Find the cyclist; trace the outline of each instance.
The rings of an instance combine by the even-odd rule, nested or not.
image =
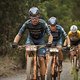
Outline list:
[[[14,40],[13,47],[15,47],[18,43],[22,35],[26,29],[28,30],[27,34],[28,33],[26,44],[30,44],[39,45],[45,44],[44,37],[45,33],[47,33],[49,37],[48,39],[48,43],[51,44],[52,42],[53,37],[52,37],[49,27],[48,27],[46,22],[42,19],[40,19],[40,12],[38,8],[36,7],[32,7],[31,9],[30,7],[29,13],[29,17],[30,19],[25,22],[20,29]],[[38,55],[39,57],[40,65],[41,79],[41,80],[45,80],[45,70],[44,57],[43,58],[44,54],[45,51],[41,51],[41,53],[40,51]],[[36,74],[34,74],[33,80],[38,80],[36,78]],[[36,63],[34,61],[35,64],[34,63],[34,68],[37,68],[35,67],[36,65]],[[26,51],[27,56],[28,56],[28,52]],[[33,60],[35,61],[36,59]]]
[[[79,54],[80,56],[80,31],[79,31],[77,26],[76,25],[72,25],[70,28],[70,31],[68,33],[69,39],[70,37],[70,42],[71,46],[75,45],[73,46],[78,46]],[[79,69],[80,67],[80,60],[79,62]]]
[[[70,46],[70,42],[69,38],[64,30],[61,26],[57,24],[57,20],[56,17],[52,17],[50,18],[49,18],[48,22],[50,27],[51,33],[53,37],[53,43],[52,44],[57,47],[58,47],[59,51],[59,59],[60,71],[62,71],[62,63],[63,59],[62,48],[62,41],[63,43],[62,39],[63,41],[62,37],[64,36],[66,38],[64,39],[68,41],[68,48]],[[52,73],[52,75],[53,75],[53,74]]]

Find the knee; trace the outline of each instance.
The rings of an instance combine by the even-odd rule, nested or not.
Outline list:
[[[43,56],[42,58],[41,56],[39,59],[40,62],[43,62],[44,60]]]
[[[58,51],[62,51],[62,46],[60,45],[56,47],[60,50]]]
[[[48,59],[50,58],[48,54],[46,57],[46,60],[50,60]]]

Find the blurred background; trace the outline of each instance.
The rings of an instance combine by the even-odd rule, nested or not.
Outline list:
[[[5,76],[10,73],[10,75],[12,70],[21,69],[25,68],[25,61],[26,63],[25,56],[25,50],[20,51],[16,49],[12,49],[10,46],[10,45],[13,41],[15,36],[18,32],[18,31],[23,23],[28,19],[28,10],[33,6],[35,6],[39,8],[41,12],[41,16],[47,21],[51,16],[55,16],[58,20],[58,22],[65,30],[67,33],[69,30],[70,26],[74,24],[78,26],[79,30],[80,28],[80,0],[0,0],[0,75],[5,75]],[[26,39],[26,35],[27,33],[25,32],[20,42],[20,44],[24,44]]]

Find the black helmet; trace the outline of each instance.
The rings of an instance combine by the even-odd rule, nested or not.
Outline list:
[[[33,16],[34,17],[39,14],[40,14],[39,9],[37,7],[34,7],[30,8],[29,12],[29,16]]]
[[[48,21],[49,25],[56,25],[57,24],[57,20],[56,17],[51,17],[51,19],[50,17]]]

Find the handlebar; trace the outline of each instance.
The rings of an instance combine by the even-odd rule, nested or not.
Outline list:
[[[34,45],[29,44],[25,45],[18,45],[18,49],[19,47],[24,48],[28,46],[32,47],[36,46],[34,47],[46,47],[46,45]]]
[[[37,51],[37,49],[44,47],[46,47],[46,45],[33,45],[30,44],[26,45],[18,45],[18,47],[17,48],[21,50],[21,49],[26,48],[27,51]]]

